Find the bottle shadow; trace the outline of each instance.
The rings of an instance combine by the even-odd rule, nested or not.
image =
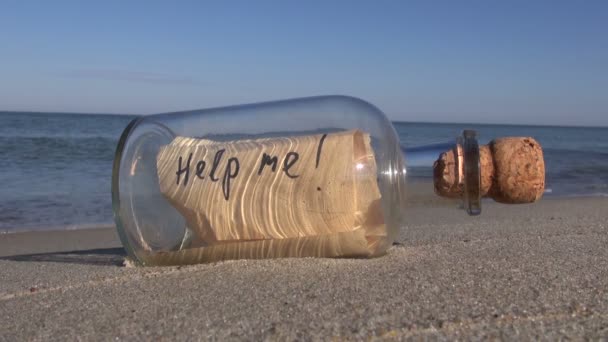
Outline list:
[[[62,252],[35,254],[12,256],[0,258],[0,260],[16,261],[21,262],[52,262],[103,266],[122,266],[126,256],[126,251],[122,248],[109,248],[105,249],[97,249],[81,251]]]

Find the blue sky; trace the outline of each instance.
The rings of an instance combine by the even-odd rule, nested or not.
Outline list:
[[[89,112],[146,114],[323,94],[345,94],[360,97],[375,104],[394,120],[414,121],[581,125],[608,125],[608,1],[382,1],[74,1],[0,1],[0,110]]]

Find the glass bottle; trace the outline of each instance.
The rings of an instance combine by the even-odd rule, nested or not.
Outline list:
[[[404,219],[402,212],[406,197],[406,170],[403,152],[392,124],[379,109],[360,99],[343,96],[323,96],[272,102],[144,116],[134,119],[125,129],[119,141],[113,166],[112,197],[114,216],[120,238],[130,258],[140,265],[188,264],[238,258],[315,257],[371,257],[381,255],[391,246]],[[436,156],[447,147],[457,146],[464,156],[463,198],[467,212],[473,216],[480,213],[481,180],[479,165],[479,151],[474,132],[466,130],[456,143],[413,149],[405,153],[414,165],[430,155]]]

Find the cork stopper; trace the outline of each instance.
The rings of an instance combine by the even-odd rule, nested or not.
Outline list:
[[[487,145],[479,146],[479,196],[484,197],[489,197],[501,203],[514,204],[535,202],[541,198],[544,191],[545,179],[545,169],[542,149],[540,144],[534,139],[530,137],[506,137],[493,140]],[[465,156],[462,147],[459,143],[455,148],[442,153],[434,164],[434,183],[435,191],[439,196],[451,198],[462,198],[465,192],[466,184]]]

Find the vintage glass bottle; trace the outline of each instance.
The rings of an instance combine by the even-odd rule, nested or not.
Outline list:
[[[188,264],[228,259],[291,257],[370,257],[383,254],[392,244],[404,219],[402,214],[406,193],[406,168],[398,137],[391,123],[379,109],[360,99],[343,96],[323,96],[272,102],[144,116],[134,119],[123,132],[116,151],[113,169],[112,190],[113,209],[119,236],[130,258],[140,265]],[[478,213],[479,175],[473,175],[465,206],[471,215]],[[438,145],[418,152],[413,151],[413,155],[437,154],[446,146]]]

